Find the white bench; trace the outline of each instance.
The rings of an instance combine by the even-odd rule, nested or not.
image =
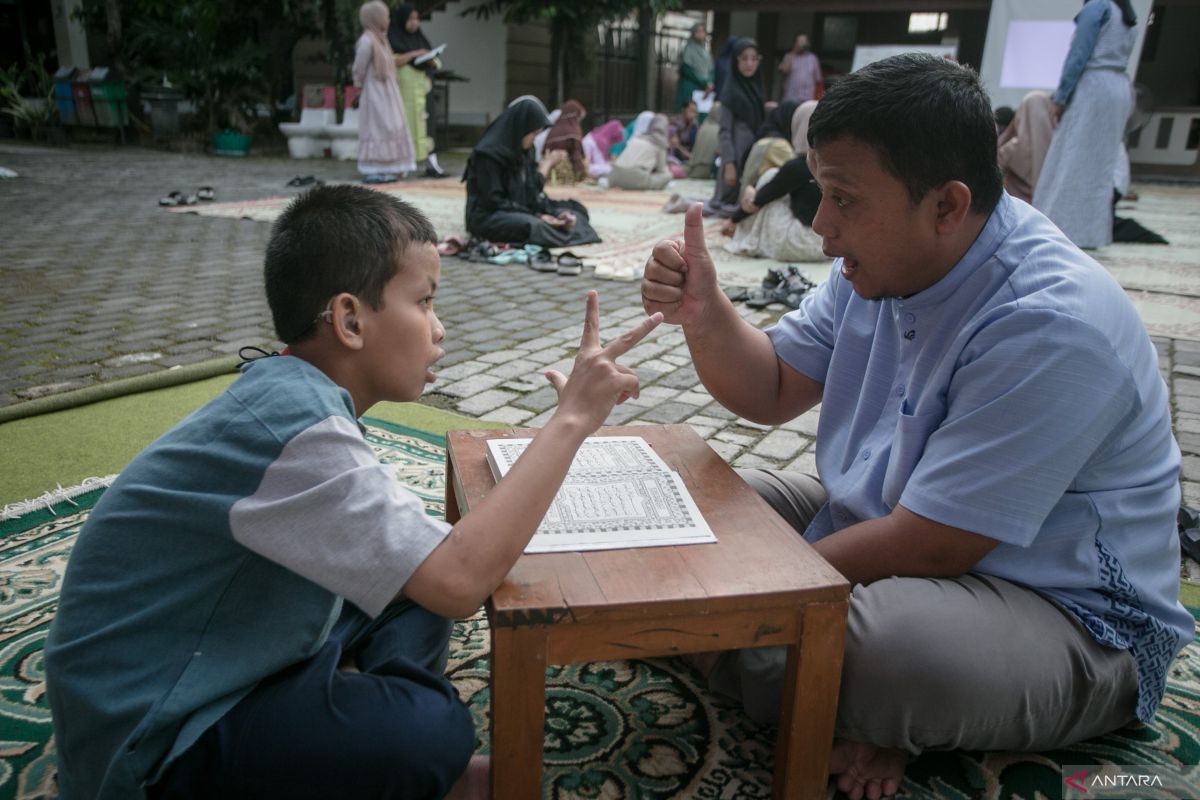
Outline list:
[[[278,127],[288,140],[289,155],[294,158],[320,158],[325,156],[327,149],[331,149],[332,142],[327,131],[336,125],[336,111],[332,108],[304,108],[301,112],[300,121],[295,123],[280,123]]]
[[[353,160],[357,158],[358,136],[358,108],[347,107],[343,112],[343,123],[326,126],[324,135],[331,141],[331,153],[333,158],[341,160]]]

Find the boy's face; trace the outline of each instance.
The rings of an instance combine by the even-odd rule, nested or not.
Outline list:
[[[366,304],[362,305],[364,341],[363,352],[366,364],[364,378],[370,390],[371,403],[382,400],[411,401],[419,397],[427,384],[436,380],[431,368],[445,353],[438,345],[444,338],[445,331],[433,308],[433,299],[440,277],[440,260],[434,245],[427,243],[414,243],[400,254],[401,269],[385,286],[382,307],[376,311]]]
[[[914,207],[903,183],[885,169],[875,148],[850,137],[842,137],[809,150],[807,163],[823,195],[811,228],[821,236],[825,256],[843,258],[841,273],[858,295],[866,299],[907,296],[926,289],[939,279],[935,265],[937,200],[932,190]]]

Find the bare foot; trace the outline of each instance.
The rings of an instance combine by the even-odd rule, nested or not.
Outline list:
[[[852,800],[876,800],[896,794],[909,757],[905,750],[878,748],[869,744],[844,740],[835,740],[830,763],[830,774],[837,777],[837,787]]]
[[[490,790],[490,756],[479,755],[471,757],[466,770],[445,796],[445,800],[487,800],[491,797]]]

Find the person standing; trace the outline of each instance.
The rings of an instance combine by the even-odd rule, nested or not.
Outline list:
[[[371,0],[360,7],[359,16],[363,31],[356,44],[355,58],[352,70],[354,85],[361,90],[357,101],[360,111],[358,153],[358,168],[366,183],[389,183],[416,169],[413,148],[393,65],[393,52],[387,38],[391,12],[382,0]]]
[[[714,90],[715,72],[714,59],[707,45],[707,32],[704,23],[698,23],[693,27],[691,36],[681,52],[676,103],[676,108],[682,108],[686,102],[693,99],[693,92],[700,90],[709,95]]]
[[[761,59],[755,39],[743,38],[737,41],[731,54],[733,67],[720,97],[722,111],[720,120],[719,151],[721,163],[713,196],[706,205],[705,214],[730,217],[739,205],[739,183],[747,155],[757,138],[757,133],[764,121],[766,113],[763,83],[759,68]]]
[[[1076,28],[1053,101],[1053,116],[1058,124],[1033,193],[1033,205],[1051,219],[1073,243],[1082,248],[1094,248],[1112,243],[1112,218],[1113,178],[1120,158],[1124,132],[1132,101],[1131,86],[1125,70],[1136,39],[1136,16],[1129,0],[1088,0],[1075,18]]]
[[[810,49],[808,36],[803,33],[797,35],[793,47],[783,58],[778,68],[785,77],[782,101],[793,101],[798,104],[810,100],[819,99],[819,88],[823,88],[823,78],[818,57]]]
[[[433,49],[431,43],[420,29],[420,14],[414,5],[405,3],[398,6],[389,26],[388,39],[394,53],[396,76],[412,138],[415,159],[426,163],[424,174],[428,177],[443,178],[447,174],[441,169],[434,151],[436,144],[429,135],[426,95],[432,90],[431,76],[441,65],[436,57],[416,65],[415,60],[426,55]]]

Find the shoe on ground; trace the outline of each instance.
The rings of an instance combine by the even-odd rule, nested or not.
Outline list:
[[[579,276],[582,272],[582,264],[577,259],[568,263],[559,262],[556,266],[557,274],[565,276]]]
[[[215,190],[210,186],[202,186],[197,190],[196,195],[199,201],[211,201],[215,200]]]
[[[425,167],[423,173],[424,177],[437,179],[450,177],[447,172],[439,168],[430,165]]]

